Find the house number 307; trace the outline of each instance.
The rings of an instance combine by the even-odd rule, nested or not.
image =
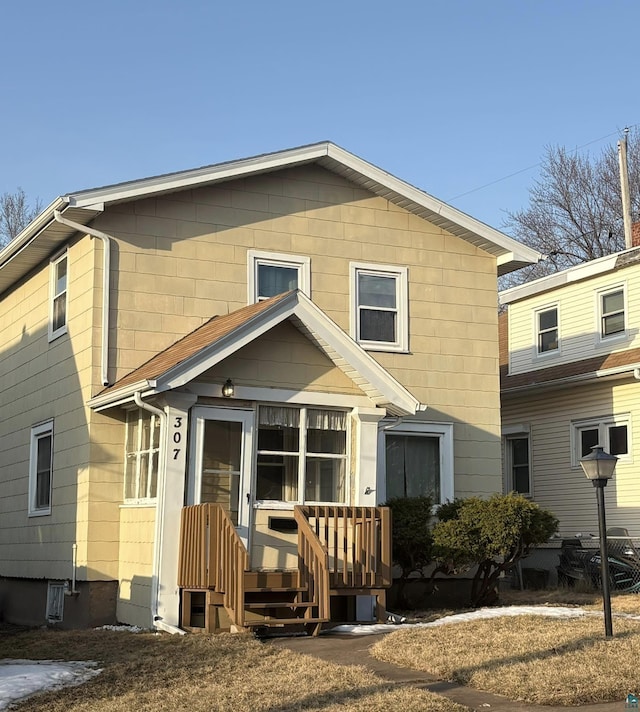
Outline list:
[[[183,418],[182,416],[175,416],[173,423],[173,431],[172,438],[174,446],[178,446],[173,448],[173,460],[178,460],[182,449],[180,446],[183,438],[182,428]]]

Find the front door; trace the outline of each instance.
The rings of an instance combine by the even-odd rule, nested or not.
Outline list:
[[[221,504],[228,513],[244,543],[248,547],[251,505],[251,463],[254,414],[250,411],[219,408],[196,407],[194,411],[192,441],[195,445],[194,456],[191,460],[189,499],[190,504],[211,503]]]

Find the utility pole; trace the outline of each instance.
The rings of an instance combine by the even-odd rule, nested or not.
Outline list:
[[[622,204],[625,244],[625,248],[628,249],[632,247],[632,229],[630,205],[630,198],[628,176],[627,149],[627,138],[629,131],[628,126],[624,131],[624,136],[618,143],[618,150],[619,158]]]

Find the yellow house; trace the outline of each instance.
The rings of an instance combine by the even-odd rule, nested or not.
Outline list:
[[[388,510],[379,505],[391,497],[430,493],[436,501],[501,490],[501,461],[496,276],[538,260],[539,254],[329,142],[66,195],[55,201],[0,253],[1,394],[0,447],[0,607],[6,620],[79,626],[117,621],[168,630],[202,626],[209,631],[300,623],[315,631],[328,619],[369,619],[382,613],[391,564]]]

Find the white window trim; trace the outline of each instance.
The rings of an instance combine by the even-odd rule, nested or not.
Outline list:
[[[370,263],[350,262],[350,336],[365,349],[373,351],[408,352],[409,343],[408,308],[408,267]],[[397,313],[397,338],[395,342],[364,341],[359,338],[358,298],[357,277],[360,272],[366,272],[385,277],[396,277]]]
[[[31,428],[30,448],[29,482],[28,505],[28,516],[31,517],[51,515],[51,511],[53,479],[54,437],[54,429],[53,420],[49,420]],[[39,508],[36,506],[37,484],[37,453],[38,441],[45,437],[51,437],[51,455],[49,485],[49,506]]]
[[[629,339],[628,326],[628,304],[626,283],[623,282],[597,290],[595,295],[596,303],[595,313],[596,317],[595,332],[597,345],[608,344],[617,341],[623,341]],[[624,324],[624,331],[606,336],[602,332],[602,319],[603,315],[602,308],[603,297],[607,295],[621,290],[623,294]]]
[[[290,510],[296,505],[308,504],[313,505],[343,505],[348,503],[351,490],[351,470],[350,466],[351,458],[352,418],[348,416],[346,433],[345,454],[341,455],[325,453],[321,456],[330,459],[338,459],[344,461],[345,480],[344,485],[344,502],[325,502],[305,499],[306,475],[305,471],[306,459],[309,454],[314,455],[307,450],[306,442],[307,436],[307,428],[300,428],[299,450],[297,454],[298,460],[298,475],[297,488],[298,496],[296,501],[256,499],[254,503],[254,509],[267,509]],[[338,410],[340,409],[320,406],[297,406],[288,404],[264,402],[259,405],[274,405],[294,408],[300,411],[300,423],[306,422],[306,414],[308,409],[317,410]],[[256,430],[254,462],[255,480],[257,477],[257,460],[261,451],[257,447],[258,440],[259,416],[256,411]],[[288,451],[280,454],[290,455],[294,453]],[[256,483],[254,491],[258,488]]]
[[[571,446],[571,464],[572,468],[581,468],[580,463],[581,455],[579,451],[580,440],[579,436],[579,432],[584,429],[595,429],[597,426],[599,433],[599,439],[598,444],[602,446],[606,452],[609,452],[610,447],[608,435],[608,427],[625,425],[627,429],[627,454],[622,455],[617,455],[620,463],[627,464],[633,464],[632,427],[631,416],[628,412],[624,414],[604,416],[574,421],[571,422],[570,444]]]
[[[396,425],[390,425],[388,420],[382,420],[379,425],[378,450],[378,474],[379,502],[386,502],[387,498],[386,485],[386,434],[401,435],[410,435],[434,437],[439,438],[440,460],[440,502],[433,504],[438,505],[454,499],[454,456],[453,423],[441,422],[401,422]]]
[[[49,312],[48,335],[48,341],[50,342],[67,333],[68,329],[68,299],[69,277],[69,269],[68,250],[65,250],[50,260],[49,275]],[[65,306],[65,321],[64,325],[54,330],[53,326],[54,320],[54,301],[58,295],[56,291],[56,272],[57,266],[62,260],[66,260],[67,271],[66,276],[66,284],[64,292]]]
[[[124,467],[123,480],[123,505],[132,507],[141,506],[155,506],[157,499],[157,495],[152,497],[134,497],[130,498],[126,497],[127,485],[127,452],[136,453],[136,490],[139,495],[140,465],[140,456],[144,453],[148,454],[150,459],[153,453],[157,453],[158,457],[157,462],[158,471],[156,474],[156,488],[158,485],[161,464],[160,458],[162,442],[158,442],[158,448],[152,447],[153,442],[150,442],[151,447],[145,450],[141,450],[142,428],[138,424],[138,440],[135,450],[128,450],[129,419],[133,414],[137,415],[139,420],[141,415],[148,414],[152,422],[159,419],[157,415],[144,410],[140,408],[127,409],[126,416],[125,427]],[[162,438],[162,431],[161,424],[159,424],[159,437]]]
[[[258,301],[257,291],[258,281],[258,267],[262,264],[266,264],[290,268],[294,268],[298,270],[298,287],[306,296],[311,297],[310,288],[311,284],[310,271],[310,257],[291,254],[252,250],[248,250],[247,255],[247,270],[248,304],[252,304]]]
[[[503,430],[504,454],[504,484],[505,492],[509,492],[516,491],[513,470],[512,454],[510,444],[511,441],[526,438],[528,443],[528,461],[529,473],[528,478],[529,482],[528,491],[520,494],[527,498],[533,498],[533,478],[532,455],[532,444],[531,439],[530,430],[527,426],[526,429],[505,433]]]
[[[560,321],[560,309],[558,303],[552,303],[538,308],[534,309],[533,318],[533,333],[534,355],[536,359],[547,359],[551,357],[558,356],[561,352]],[[539,346],[539,339],[540,333],[539,322],[540,314],[551,310],[556,309],[557,321],[557,339],[558,345],[556,349],[547,351],[540,351]]]

